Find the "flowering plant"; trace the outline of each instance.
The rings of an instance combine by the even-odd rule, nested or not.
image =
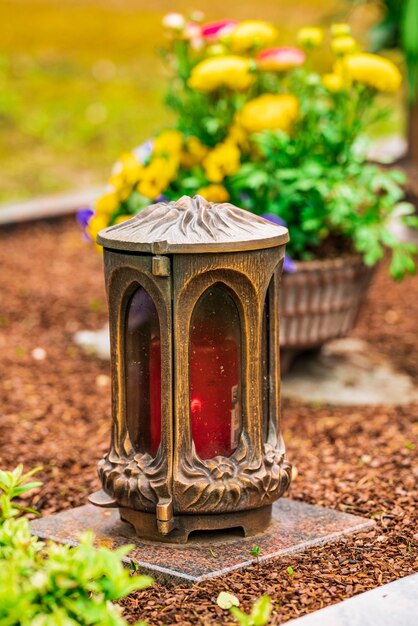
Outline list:
[[[297,35],[297,47],[277,46],[278,32],[272,24],[257,20],[237,22],[229,19],[206,25],[178,14],[169,14],[163,21],[168,36],[164,56],[172,75],[167,103],[176,113],[175,128],[161,131],[153,140],[122,156],[113,169],[106,191],[97,201],[86,231],[93,240],[100,229],[127,219],[152,202],[175,199],[184,194],[193,195],[197,193],[214,203],[227,201],[288,226],[291,238],[287,249],[293,259],[304,260],[354,253],[362,254],[367,265],[374,265],[384,254],[385,247],[392,250],[391,273],[396,279],[413,272],[415,247],[398,241],[387,227],[395,210],[407,224],[418,225],[411,206],[403,201],[403,174],[368,163],[359,146],[364,130],[384,114],[376,101],[379,92],[395,93],[401,87],[401,75],[396,66],[384,57],[360,52],[347,24],[335,24],[326,43],[324,32],[317,28],[303,28]],[[314,68],[314,49],[329,44],[333,58],[332,71],[321,75]]]

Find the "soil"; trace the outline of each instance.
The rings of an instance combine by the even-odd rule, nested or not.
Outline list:
[[[222,589],[237,595],[245,609],[262,594],[269,593],[274,605],[272,624],[277,624],[414,572],[417,565],[418,528],[416,522],[416,504],[418,405],[394,407],[341,408],[285,402],[283,408],[283,429],[290,460],[298,471],[288,495],[292,498],[376,519],[376,530],[345,538],[337,543],[259,565],[190,588],[154,586],[123,601],[126,617],[132,621],[144,619],[151,624],[233,624],[229,613],[216,606],[216,597]],[[87,494],[99,488],[95,467],[108,446],[110,415],[110,383],[108,363],[82,354],[72,341],[73,332],[80,329],[98,329],[107,318],[101,257],[83,240],[72,218],[60,221],[34,223],[0,231],[0,386],[1,390],[0,415],[1,424],[0,467],[10,469],[21,462],[28,469],[42,464],[40,475],[45,484],[31,499],[43,516],[85,503]],[[418,276],[395,285],[388,277],[385,263],[378,270],[354,335],[370,342],[372,346],[391,359],[395,367],[418,379]]]

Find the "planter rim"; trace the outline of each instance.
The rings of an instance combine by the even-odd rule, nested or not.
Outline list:
[[[358,254],[348,254],[333,258],[316,259],[309,261],[293,261],[296,270],[286,275],[291,275],[295,274],[299,271],[308,271],[339,268],[345,266],[350,265],[354,266],[361,265],[368,267],[364,262],[362,255]],[[369,269],[372,269],[371,265]]]

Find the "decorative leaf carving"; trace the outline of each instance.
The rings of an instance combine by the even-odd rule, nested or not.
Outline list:
[[[179,473],[175,476],[175,500],[177,513],[213,513],[230,512],[263,506],[270,504],[280,497],[289,486],[291,477],[291,466],[286,459],[281,439],[274,434],[274,445],[270,442],[264,444],[263,455],[258,457],[251,451],[244,437],[235,454],[229,458],[220,456],[204,461],[199,458],[193,444],[189,453],[183,456]],[[137,510],[154,511],[159,498],[164,497],[166,487],[167,465],[160,448],[154,460],[149,454],[137,454],[127,457],[118,456],[113,447],[100,464],[99,472],[105,491],[115,497],[119,505]]]

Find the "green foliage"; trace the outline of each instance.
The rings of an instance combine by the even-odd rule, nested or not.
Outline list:
[[[333,248],[328,250],[333,254],[357,252],[362,254],[366,265],[373,265],[383,258],[385,248],[392,252],[390,270],[392,277],[398,280],[408,273],[414,274],[415,269],[414,256],[417,250],[416,246],[399,241],[390,231],[390,223],[395,215],[411,226],[415,224],[414,209],[412,205],[402,201],[404,193],[401,185],[404,180],[402,172],[394,170],[385,170],[375,164],[369,163],[354,151],[341,150],[324,134],[324,144],[309,145],[305,132],[302,128],[300,134],[290,138],[284,134],[264,133],[257,138],[257,143],[266,159],[247,164],[229,181],[235,198],[244,197],[244,207],[258,213],[269,213],[282,217],[291,233],[291,239],[287,247],[289,253],[294,259],[307,260],[318,257],[318,252],[332,243]]]
[[[17,518],[20,512],[31,510],[16,503],[14,499],[42,484],[28,480],[37,470],[24,475],[21,465],[12,472],[0,471],[0,626],[74,626],[79,625],[122,626],[126,623],[114,602],[136,590],[143,589],[151,584],[152,580],[146,576],[130,576],[129,571],[122,566],[121,559],[131,550],[130,546],[123,547],[113,552],[105,548],[95,549],[92,533],[83,533],[78,547],[41,542],[31,534],[28,520],[23,517]]]
[[[249,615],[245,613],[235,606],[231,607],[230,610],[231,614],[235,617],[241,626],[265,626],[269,621],[272,609],[271,601],[268,595],[264,595],[255,602]]]

